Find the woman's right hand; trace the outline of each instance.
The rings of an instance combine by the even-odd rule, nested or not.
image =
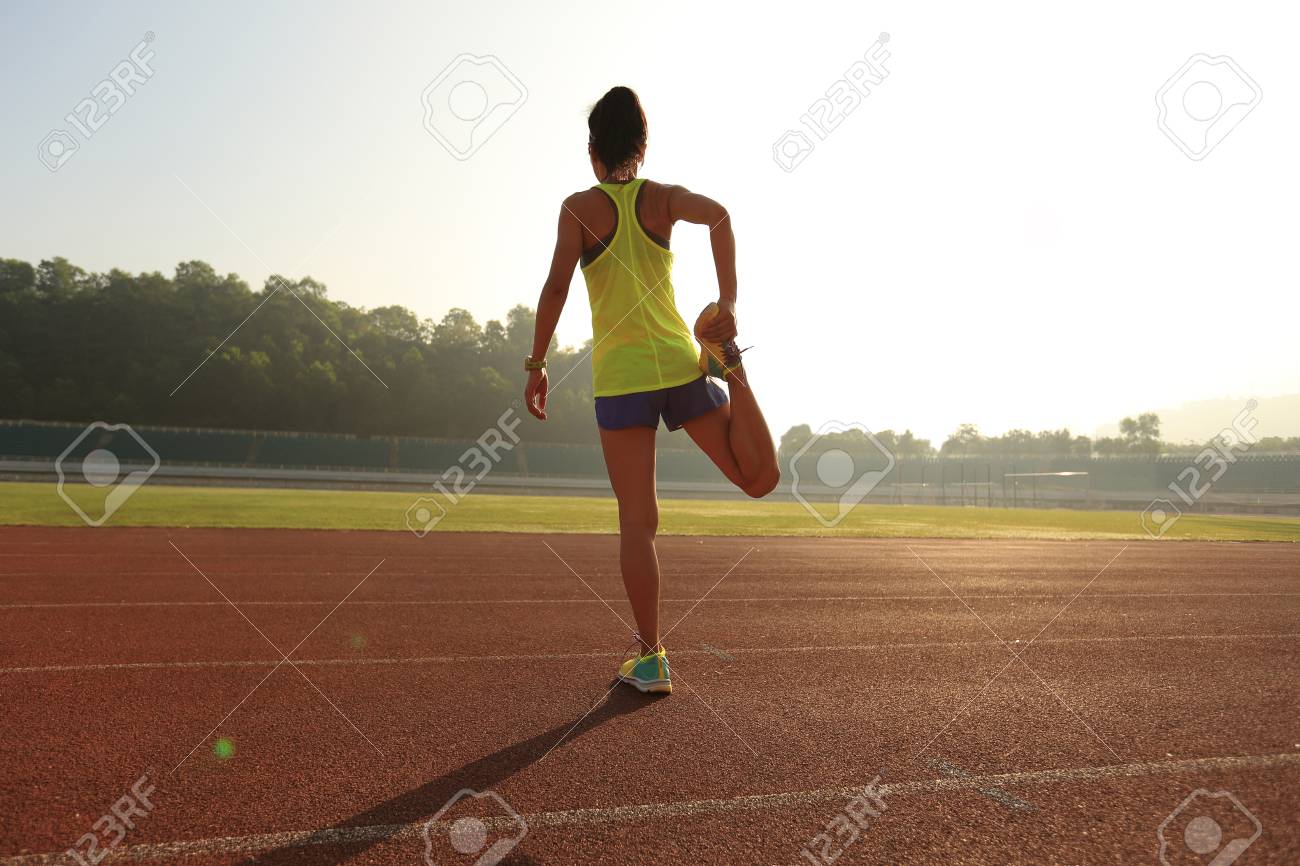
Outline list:
[[[546,369],[530,370],[524,394],[525,403],[530,413],[542,421],[547,420],[546,407],[549,385]]]
[[[719,313],[701,327],[701,336],[713,341],[724,342],[735,338],[737,334],[736,311],[736,304],[735,300],[720,299],[717,303],[719,308]]]

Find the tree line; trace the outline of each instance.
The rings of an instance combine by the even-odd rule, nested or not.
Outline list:
[[[550,347],[552,420],[542,425],[521,408],[522,360],[532,347],[534,311],[518,305],[502,320],[479,324],[467,310],[453,309],[438,321],[422,319],[400,305],[363,309],[327,297],[326,286],[308,277],[294,280],[274,275],[256,292],[235,274],[221,275],[201,260],[181,263],[171,277],[158,273],[89,273],[60,257],[37,264],[0,258],[0,417],[76,421],[101,419],[153,425],[474,438],[514,406],[535,441],[595,442],[588,348]]]
[[[1086,459],[1096,456],[1158,456],[1162,454],[1195,454],[1211,443],[1171,443],[1161,440],[1159,416],[1155,413],[1143,413],[1135,417],[1125,417],[1119,422],[1119,436],[1094,438],[1073,434],[1067,429],[1037,431],[1014,429],[997,436],[983,435],[975,424],[962,424],[936,449],[929,440],[914,436],[910,430],[899,433],[889,429],[872,433],[874,440],[899,459],[933,457],[960,458],[999,458],[1070,457]],[[863,430],[849,429],[821,435],[811,449],[819,452],[837,448],[852,452],[868,451],[876,447]],[[1300,453],[1300,437],[1271,437],[1261,437],[1251,448],[1253,453],[1290,454]],[[781,437],[780,453],[793,456],[813,438],[814,432],[809,425],[796,425]]]
[[[1172,447],[1160,439],[1160,419],[1156,413],[1143,413],[1135,417],[1124,417],[1119,424],[1120,436],[1092,438],[1073,434],[1066,428],[1034,432],[1022,429],[1013,429],[999,436],[985,436],[972,424],[963,424],[941,445],[940,452],[943,456],[1059,456],[1088,457],[1094,455],[1141,455],[1154,456],[1167,451]]]
[[[552,420],[542,424],[519,405],[524,381],[520,363],[531,347],[536,314],[524,305],[515,306],[502,321],[477,322],[467,310],[455,308],[435,322],[398,305],[365,309],[328,298],[325,285],[308,277],[296,280],[274,275],[256,292],[235,274],[221,275],[201,260],[180,263],[171,277],[158,273],[88,272],[59,257],[37,264],[0,258],[0,417],[81,422],[95,419],[153,425],[460,438],[477,437],[511,407],[523,419],[520,432],[534,441],[596,443],[588,343],[580,347],[550,346]],[[908,430],[875,432],[876,440],[898,457],[1155,454],[1183,448],[1161,442],[1158,416],[1148,413],[1121,420],[1119,437],[1091,439],[1064,430],[983,435],[974,424],[963,424],[937,448]],[[781,438],[782,453],[794,452],[814,435],[809,425],[796,425]],[[1255,450],[1300,452],[1300,437],[1261,440]],[[828,438],[856,448],[864,435],[851,430]],[[664,444],[687,446],[678,436]]]

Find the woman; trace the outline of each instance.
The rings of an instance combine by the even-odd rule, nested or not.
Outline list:
[[[619,507],[621,572],[639,631],[637,653],[620,667],[619,678],[644,692],[671,693],[671,678],[659,628],[660,573],[655,547],[658,513],[655,479],[655,437],[661,416],[669,430],[684,429],[730,481],[750,496],[762,497],[776,486],[779,476],[773,440],[743,370],[737,345],[735,241],[727,211],[719,203],[681,187],[637,178],[647,144],[646,118],[634,91],[615,86],[596,103],[589,115],[589,157],[598,185],[568,197],[562,205],[552,266],[539,298],[532,354],[524,362],[529,375],[524,400],[532,414],[545,421],[548,385],[545,356],[568,293],[574,267],[580,260],[591,303],[594,345],[592,356],[596,417],[607,470]],[[677,310],[671,278],[670,235],[678,221],[708,226],[719,287],[718,301],[707,306],[695,323],[694,337]],[[724,380],[726,393],[708,377]]]

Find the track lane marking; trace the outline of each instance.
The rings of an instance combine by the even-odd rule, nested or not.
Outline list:
[[[369,658],[309,659],[295,660],[297,664],[323,666],[540,661],[558,661],[572,659],[621,657],[617,651],[594,650],[585,652],[525,654],[461,655]],[[276,659],[260,660],[225,660],[105,663],[0,668],[0,675],[29,673],[182,668],[238,668],[275,666]],[[1002,646],[996,641],[920,642],[900,643],[731,648],[727,652],[740,655],[928,649]],[[1138,635],[1046,639],[1038,641],[1037,645],[1065,645],[1085,643],[1118,643],[1152,641],[1242,640],[1271,640],[1300,638],[1300,632],[1287,633]],[[673,651],[674,655],[717,655],[709,650],[684,648]]]
[[[968,776],[879,784],[884,795],[914,795],[1018,786],[1039,786],[1200,772],[1300,767],[1300,753],[1282,753],[1265,755],[1213,757],[1064,769]],[[306,847],[401,839],[420,839],[427,822],[407,823],[255,834],[134,845],[109,850],[103,862],[134,861],[202,855],[245,855],[282,847]],[[623,807],[585,808],[522,815],[529,828],[581,826],[769,809],[780,809],[851,798],[861,793],[861,785],[734,797],[644,804]],[[0,858],[0,866],[40,866],[61,862],[63,851]],[[481,819],[488,828],[502,824],[510,818],[492,817]],[[430,826],[449,831],[452,822],[441,821]]]
[[[979,793],[1015,811],[1034,811],[1033,805],[1012,795],[998,786],[991,786],[977,788]],[[942,759],[933,759],[927,762],[933,768],[937,770],[945,776],[951,778],[965,779],[970,778],[970,773],[962,768]]]
[[[585,604],[608,603],[604,598],[575,597],[548,599],[425,599],[348,601],[346,606],[431,606],[541,604]],[[0,604],[0,610],[156,607],[224,607],[227,603],[207,600],[176,600],[172,601],[24,602]],[[922,595],[874,595],[711,597],[706,601],[732,603],[768,603],[862,601],[928,601],[953,599],[948,593]],[[1105,598],[1300,598],[1300,593],[1172,593],[1090,593],[1088,599]],[[974,594],[959,596],[966,600],[1044,600],[1070,598],[1068,593],[1049,594]],[[241,600],[236,603],[242,606],[329,606],[336,603],[327,600]],[[707,599],[695,597],[661,597],[663,603],[698,603]]]

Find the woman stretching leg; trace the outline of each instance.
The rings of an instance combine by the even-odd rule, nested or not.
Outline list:
[[[659,514],[655,481],[655,436],[661,417],[670,430],[683,429],[731,482],[753,498],[767,495],[779,481],[775,447],[737,351],[735,241],[728,213],[718,202],[680,187],[637,178],[647,142],[645,115],[635,94],[626,87],[613,87],[589,114],[589,158],[599,185],[569,196],[562,205],[552,266],[539,298],[533,352],[524,364],[529,373],[524,399],[531,413],[545,421],[548,383],[544,359],[567,296],[573,271],[580,261],[592,309],[594,346],[592,356],[596,413],[606,466],[619,507],[621,572],[638,627],[639,652],[620,667],[619,677],[644,692],[671,692],[670,672],[660,639],[659,607],[660,575],[655,545]],[[720,296],[702,312],[691,331],[677,310],[671,278],[670,235],[677,221],[709,226]],[[726,382],[726,393],[710,377]]]

